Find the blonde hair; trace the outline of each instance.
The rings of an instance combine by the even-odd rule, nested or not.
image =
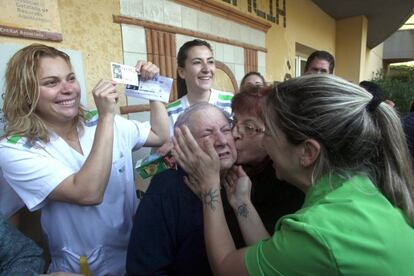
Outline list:
[[[413,169],[405,137],[399,116],[393,108],[382,102],[374,109],[370,111],[367,107],[373,96],[364,89],[341,78],[326,74],[315,74],[287,81],[278,85],[265,97],[264,108],[265,122],[274,138],[277,125],[283,132],[291,144],[299,144],[309,138],[317,140],[321,146],[321,152],[316,163],[313,177],[316,182],[324,175],[336,173],[346,177],[356,173],[366,173],[373,182],[390,202],[404,212],[411,226],[414,226],[414,184]]]
[[[41,118],[36,113],[36,107],[38,103],[40,93],[37,75],[40,59],[44,57],[60,57],[64,59],[71,68],[70,58],[67,54],[52,47],[40,44],[31,44],[15,53],[8,63],[5,78],[5,90],[3,110],[5,119],[5,136],[19,135],[28,138],[29,142],[33,143],[35,139],[39,139],[45,142],[49,142],[49,132],[47,127]],[[74,119],[75,125],[84,119],[84,108],[80,107],[78,115]]]

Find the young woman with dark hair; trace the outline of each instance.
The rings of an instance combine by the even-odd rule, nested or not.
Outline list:
[[[192,104],[200,102],[207,102],[217,106],[230,114],[231,112],[231,100],[234,94],[216,90],[212,88],[216,69],[215,62],[212,49],[209,43],[203,40],[195,39],[183,44],[177,55],[177,87],[179,99],[171,103],[167,106],[167,110],[170,121],[170,135],[173,136],[173,126],[179,115]]]

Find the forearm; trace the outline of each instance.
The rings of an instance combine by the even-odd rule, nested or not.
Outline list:
[[[156,101],[150,101],[150,117],[151,131],[149,139],[148,138],[144,146],[160,146],[167,142],[169,138],[169,121],[167,112],[165,107],[163,103]]]
[[[203,194],[202,199],[203,203],[204,223],[204,230],[206,246],[210,264],[215,275],[219,275],[221,265],[229,254],[236,250],[233,240],[226,221],[223,209],[222,201],[219,188],[214,188]]]
[[[85,162],[79,172],[74,175],[74,185],[79,192],[84,197],[83,202],[85,204],[95,204],[101,202],[108,182],[111,171],[114,135],[114,114],[109,114],[106,116],[100,117],[97,126],[91,151]]]
[[[261,219],[256,210],[250,201],[246,201],[238,204],[234,209],[234,211],[237,217],[240,229],[242,233],[245,242],[247,246],[252,245],[263,239],[271,237],[265,228]]]

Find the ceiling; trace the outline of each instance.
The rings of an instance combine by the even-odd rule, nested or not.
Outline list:
[[[311,0],[320,8],[329,15],[337,20],[355,16],[364,15],[367,17],[368,21],[367,46],[373,48],[381,43],[402,26],[414,12],[414,0]]]
[[[383,59],[386,63],[405,62],[414,60],[414,29],[409,29],[405,30],[400,30],[394,33],[384,42],[384,46]]]

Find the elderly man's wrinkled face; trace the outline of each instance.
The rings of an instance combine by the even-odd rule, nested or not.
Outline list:
[[[221,111],[214,108],[207,108],[194,113],[189,122],[189,128],[197,142],[203,150],[206,150],[205,141],[207,139],[211,140],[217,153],[219,156],[221,166],[221,170],[225,170],[231,168],[237,159],[237,154],[231,127],[230,123],[222,113]]]

